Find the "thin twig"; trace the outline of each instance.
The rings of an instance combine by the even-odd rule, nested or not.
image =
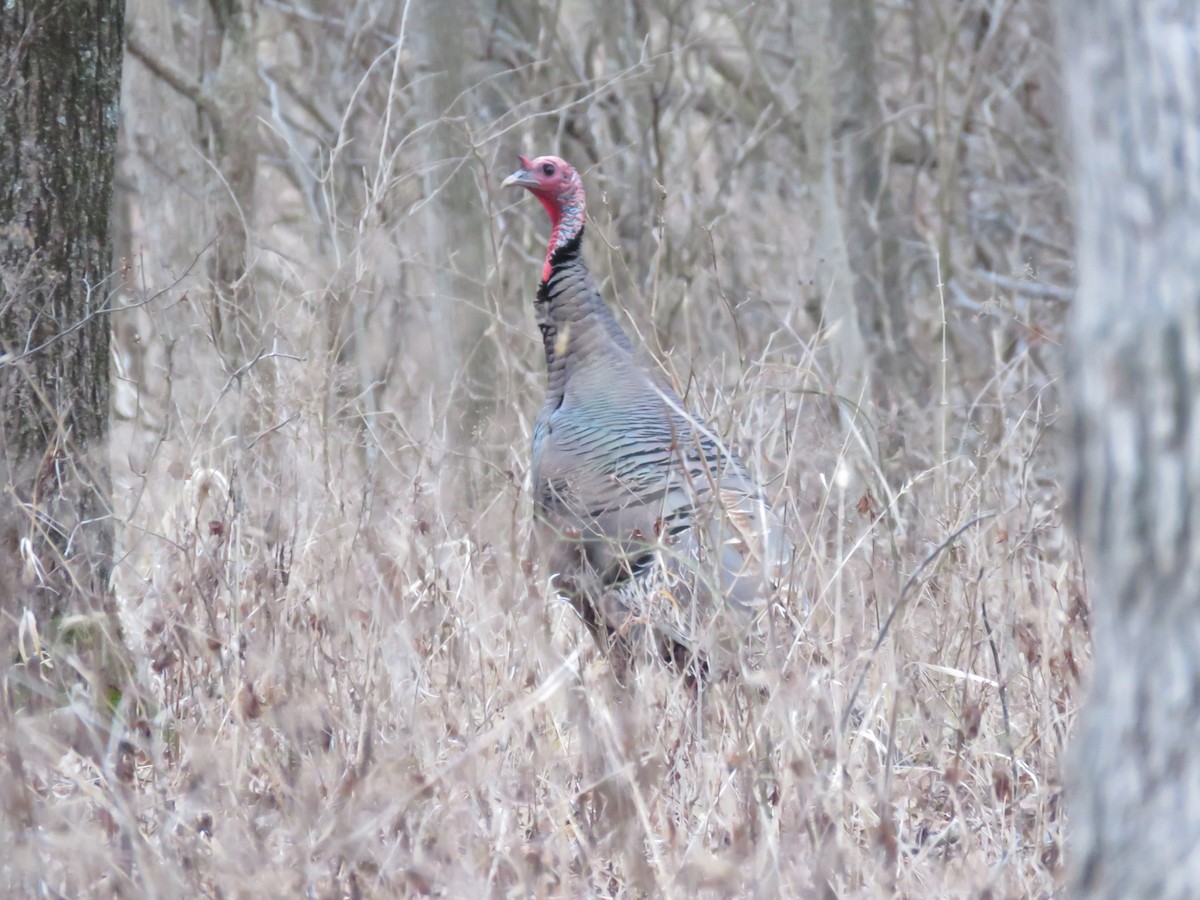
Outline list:
[[[168,86],[200,108],[219,130],[223,121],[218,101],[194,78],[172,63],[154,54],[140,39],[137,32],[130,30],[126,36],[126,45],[130,54],[140,62]]]
[[[997,688],[1001,705],[1005,737],[1010,760],[1012,783],[1011,791],[1014,796],[1017,788],[1017,767],[1011,732],[1009,711],[1007,702],[1006,681],[1002,675],[1000,659],[992,628],[989,619],[986,606],[986,602],[981,596],[980,603],[983,621],[996,673]],[[982,580],[982,568],[979,576]]]
[[[881,647],[889,632],[892,623],[908,598],[909,593],[916,584],[921,573],[932,563],[962,534],[975,525],[994,517],[996,513],[987,513],[969,521],[954,531],[927,556],[907,579],[881,628],[867,660],[859,674],[848,698],[840,722],[840,729],[844,731],[854,704],[870,666],[873,656]]]
[[[1017,279],[978,268],[974,274],[1000,288],[1018,293],[1036,299],[1052,300],[1059,302],[1071,302],[1075,296],[1075,290],[1037,281]]]

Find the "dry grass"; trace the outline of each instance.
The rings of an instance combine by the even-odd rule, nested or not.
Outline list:
[[[831,287],[811,249],[817,200],[781,159],[797,152],[784,128],[740,118],[735,93],[703,74],[706,45],[739,59],[733,20],[709,9],[680,34],[656,17],[646,62],[621,62],[614,37],[603,70],[578,90],[537,89],[529,67],[467,73],[473,88],[443,118],[474,150],[431,161],[422,142],[421,79],[366,65],[401,23],[347,15],[340,29],[270,2],[260,13],[265,70],[298,86],[263,106],[268,141],[256,195],[251,294],[268,326],[262,357],[240,370],[220,354],[211,324],[212,287],[189,265],[207,244],[205,191],[219,190],[189,128],[195,111],[131,61],[127,74],[125,178],[138,280],[117,333],[130,389],[117,394],[112,453],[121,551],[115,580],[129,667],[122,692],[99,699],[83,677],[63,701],[7,715],[0,773],[0,880],[10,892],[70,896],[556,896],[1048,896],[1056,891],[1064,836],[1058,766],[1089,656],[1080,567],[1061,521],[1053,347],[1061,307],[971,280],[978,197],[988,213],[979,238],[1019,273],[1032,257],[1027,231],[1000,232],[1008,202],[990,178],[1020,182],[1015,203],[1059,204],[1027,182],[1046,173],[997,174],[973,159],[1030,162],[992,144],[1003,124],[962,135],[961,217],[910,236],[911,272],[936,272],[940,230],[952,232],[956,278],[911,277],[913,327],[934,388],[929,398],[880,407],[833,396],[827,331],[808,307]],[[592,198],[588,253],[633,328],[764,481],[796,545],[792,573],[760,628],[757,664],[694,699],[669,669],[644,665],[623,689],[529,556],[528,444],[541,390],[541,362],[530,310],[544,225],[535,204],[495,193],[517,149],[587,158],[573,128],[587,127],[602,162],[581,167]],[[477,230],[434,243],[439,189],[466,176]],[[303,181],[281,135],[321,132],[320,113],[346,127]],[[149,39],[204,32],[201,5],[179,21],[150,2],[131,4],[131,18]],[[1019,55],[1020,29],[990,57],[997,83],[1038,63]],[[909,170],[916,223],[937,206],[934,169]],[[976,46],[965,36],[938,49],[942,75],[969,72]],[[923,68],[900,79],[888,44],[882,68],[889,93],[921,92]],[[661,157],[641,173],[642,152],[640,115],[653,115]],[[1068,245],[1067,226],[1044,216],[1033,240]],[[1017,116],[1005,90],[987,90],[987,117]],[[475,241],[483,264],[462,274],[454,253]],[[756,42],[775,26],[757,11],[741,24]],[[666,77],[674,90],[659,110],[643,100]],[[580,30],[546,53],[585,53]],[[484,413],[460,430],[470,396]],[[320,49],[323,33],[347,56]]]

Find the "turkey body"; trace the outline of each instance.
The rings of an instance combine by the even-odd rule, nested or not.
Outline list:
[[[777,521],[743,466],[706,426],[688,412],[678,395],[645,364],[601,297],[582,257],[582,187],[574,170],[555,157],[544,157],[522,165],[544,176],[546,164],[568,172],[575,185],[567,200],[579,204],[579,219],[565,235],[551,205],[540,195],[556,227],[534,306],[547,362],[547,396],[534,428],[532,467],[536,550],[552,575],[554,587],[570,601],[602,647],[626,652],[644,640],[677,662],[705,656],[714,635],[725,634],[724,615],[732,609],[744,620],[765,600],[771,572],[780,557],[782,538]]]

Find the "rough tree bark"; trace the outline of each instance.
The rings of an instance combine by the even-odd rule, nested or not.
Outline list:
[[[1191,897],[1200,894],[1200,556],[1200,151],[1200,5],[1196,0],[1063,0],[1060,26],[1078,173],[1077,218],[1080,281],[1072,331],[1070,379],[1075,402],[1076,471],[1072,488],[1076,524],[1088,562],[1094,625],[1094,676],[1067,770],[1073,846],[1070,885],[1075,897]]]
[[[26,607],[43,617],[105,595],[111,562],[112,525],[109,513],[106,435],[109,403],[109,324],[105,311],[112,270],[108,226],[113,177],[123,37],[123,0],[10,0],[0,11],[0,61],[4,87],[0,94],[0,444],[0,618],[10,624]]]

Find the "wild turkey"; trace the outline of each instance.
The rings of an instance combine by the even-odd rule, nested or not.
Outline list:
[[[603,649],[619,651],[622,662],[642,636],[650,637],[657,650],[683,667],[693,659],[701,669],[715,636],[731,632],[717,625],[724,609],[736,610],[742,620],[765,600],[766,587],[781,556],[782,538],[777,521],[742,464],[707,427],[688,412],[676,392],[638,358],[633,345],[601,297],[581,255],[586,196],[578,172],[559,157],[520,158],[521,168],[502,182],[527,188],[545,206],[553,226],[535,306],[548,370],[547,396],[534,428],[532,463],[536,547],[558,590],[570,601]]]

